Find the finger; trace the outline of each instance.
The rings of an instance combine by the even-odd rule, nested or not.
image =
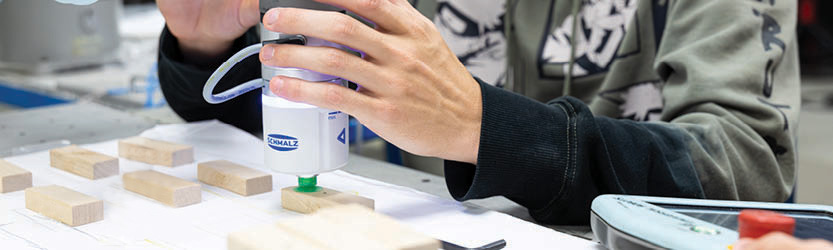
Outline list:
[[[380,56],[385,54],[384,47],[384,35],[353,18],[341,13],[329,11],[320,11],[291,8],[275,8],[268,11],[264,17],[263,21],[266,29],[277,32],[291,34],[301,34],[341,44],[356,49],[360,50],[372,56]]]
[[[380,28],[386,31],[398,34],[404,33],[409,31],[410,23],[411,19],[409,14],[401,4],[396,4],[393,2],[401,2],[403,1],[380,0],[315,0],[318,2],[324,3],[344,8],[365,18],[376,24]],[[407,8],[413,8],[408,3]]]
[[[774,232],[765,235],[755,240],[752,240],[738,248],[742,250],[745,249],[759,250],[776,249],[792,249],[801,244],[801,242],[797,239],[787,235],[781,232]]]
[[[273,45],[265,45],[261,50],[260,56],[263,63],[269,65],[277,67],[286,67],[306,69],[325,74],[337,76],[360,84],[371,89],[384,89],[379,82],[381,72],[383,72],[379,67],[374,64],[341,50],[329,47],[316,47],[292,45]]]
[[[289,77],[277,76],[271,79],[270,84],[270,90],[277,95],[291,101],[301,102],[329,109],[342,111],[351,115],[363,117],[370,113],[377,104],[377,100],[342,86],[326,82],[311,82]]]

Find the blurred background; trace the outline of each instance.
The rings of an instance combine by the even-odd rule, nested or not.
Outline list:
[[[60,5],[53,1],[37,0],[0,0],[0,157],[35,151],[71,143],[80,144],[131,136],[155,125],[184,122],[167,105],[161,92],[156,74],[157,39],[165,22],[152,0],[103,0],[89,6]],[[833,1],[800,0],[798,35],[800,46],[803,103],[799,128],[798,184],[795,196],[797,202],[833,205],[833,180],[833,114],[833,16],[826,14],[833,11]],[[442,176],[442,160],[412,156],[385,142],[355,122],[351,121],[351,150],[356,153]],[[48,27],[45,32],[20,32],[35,30],[42,31]],[[28,131],[47,131],[34,134]]]

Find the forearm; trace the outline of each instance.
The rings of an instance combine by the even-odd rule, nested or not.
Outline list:
[[[572,98],[559,98],[547,105],[482,83],[483,117],[477,165],[447,161],[445,169],[447,184],[452,196],[459,200],[504,196],[528,208],[533,218],[542,222],[560,224],[587,224],[591,200],[601,194],[612,193],[676,197],[781,201],[789,195],[793,179],[793,147],[790,134],[777,111],[757,103],[757,99],[741,95],[725,96],[733,101],[715,98],[716,93],[690,94],[692,104],[686,106],[668,122],[640,122],[597,117],[579,100]]]
[[[560,98],[547,105],[481,83],[483,89],[484,109],[480,148],[477,166],[450,161],[446,163],[446,177],[452,196],[459,200],[463,200],[502,195],[528,208],[535,219],[546,223],[567,224],[587,224],[589,216],[589,205],[593,198],[604,193],[618,193],[703,198],[704,194],[685,143],[684,131],[663,125],[595,117],[581,101],[573,98]]]

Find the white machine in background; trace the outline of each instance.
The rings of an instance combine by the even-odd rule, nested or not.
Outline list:
[[[264,44],[293,44],[309,46],[323,46],[348,49],[341,45],[315,38],[292,34],[282,34],[267,30],[261,25],[261,44],[252,45],[235,54],[215,71],[206,84],[202,94],[208,103],[220,103],[252,90],[261,89],[262,93],[263,126],[265,159],[265,165],[277,172],[299,176],[299,191],[316,191],[316,175],[338,169],[347,165],[349,147],[348,116],[340,111],[330,110],[302,103],[293,102],[274,95],[267,86],[273,76],[287,76],[315,82],[326,82],[346,86],[347,81],[337,77],[297,68],[283,68],[261,65],[262,78],[251,80],[218,94],[213,93],[214,88],[221,78],[236,64],[248,57],[257,54]],[[274,7],[290,7],[330,11],[342,11],[342,9],[308,0],[260,0],[260,8],[262,14]]]
[[[115,61],[120,41],[118,22],[122,7],[122,2],[118,0],[105,0],[96,2],[92,0],[62,0],[58,1],[38,0],[0,0],[0,69],[12,70],[30,73],[46,73],[68,69],[102,64]]]

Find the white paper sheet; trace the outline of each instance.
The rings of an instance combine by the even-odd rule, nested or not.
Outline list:
[[[0,194],[0,249],[226,249],[226,234],[256,225],[273,223],[282,219],[300,215],[280,208],[280,188],[297,184],[295,176],[273,173],[274,192],[244,197],[216,187],[202,185],[202,203],[180,208],[171,208],[150,199],[123,189],[120,175],[97,180],[88,180],[49,166],[49,154],[45,151],[4,159],[32,172],[34,186],[58,184],[104,200],[104,220],[73,228],[26,209],[24,203],[24,191]],[[376,211],[393,217],[419,231],[434,237],[465,246],[474,247],[500,239],[507,240],[507,249],[603,249],[595,243],[554,231],[501,213],[465,206],[458,202],[438,197],[411,189],[357,176],[341,171],[319,175],[319,183],[340,191],[356,193],[375,200]],[[217,122],[196,123],[158,126],[143,133],[146,137],[193,145],[197,162],[219,159],[225,159],[263,170],[263,160],[261,140],[231,126]],[[196,182],[196,163],[171,168],[120,159],[121,173],[145,169],[151,169]],[[81,146],[111,156],[117,156],[117,142],[114,140]]]

